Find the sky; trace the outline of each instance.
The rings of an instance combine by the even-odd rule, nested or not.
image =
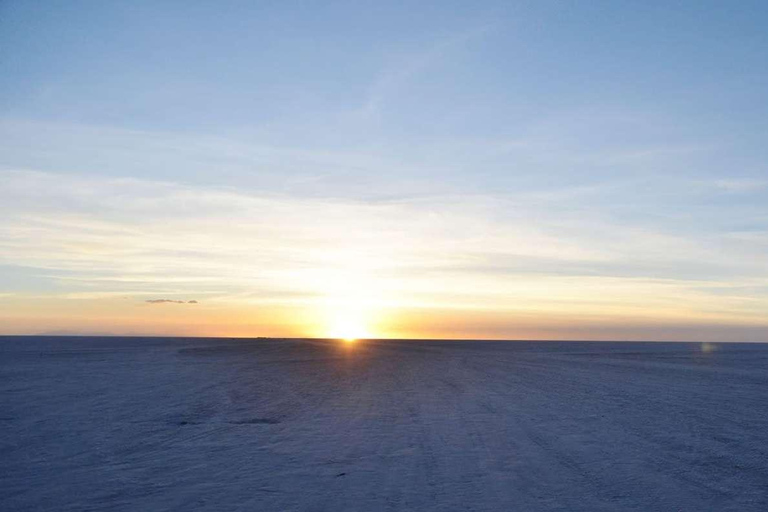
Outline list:
[[[4,0],[0,12],[0,334],[70,334],[514,339],[768,341],[768,12],[766,1],[692,1],[314,2],[48,1]]]

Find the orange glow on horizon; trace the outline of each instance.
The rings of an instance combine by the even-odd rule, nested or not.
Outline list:
[[[348,312],[340,312],[332,318],[330,328],[328,333],[328,337],[342,340],[350,343],[360,339],[365,339],[374,337],[368,329],[366,320],[363,316]]]
[[[352,294],[353,290],[340,290],[349,293],[300,304],[259,304],[201,299],[198,304],[149,304],[140,299],[108,298],[45,298],[18,296],[0,298],[0,334],[28,334],[109,335],[297,338],[314,337],[338,340],[340,344],[351,347],[367,339],[540,339],[657,340],[711,342],[735,339],[760,340],[767,327],[762,316],[747,317],[729,312],[702,312],[677,309],[631,309],[620,302],[613,308],[591,303],[569,305],[567,314],[553,307],[536,311],[519,308],[462,308],[397,306],[398,302],[392,297]],[[702,345],[702,354],[715,349],[718,345]],[[601,314],[589,312],[599,305]]]

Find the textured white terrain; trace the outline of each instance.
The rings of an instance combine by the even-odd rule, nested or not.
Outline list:
[[[351,345],[336,341],[89,338],[5,338],[0,338],[0,510],[253,511],[505,510],[510,511],[768,511],[768,346],[753,344],[723,345],[637,343],[425,342],[364,341]]]

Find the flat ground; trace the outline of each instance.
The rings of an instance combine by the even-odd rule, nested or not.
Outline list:
[[[768,511],[768,345],[362,341],[350,346],[336,341],[89,338],[0,338],[0,510],[168,510],[337,511],[341,510],[692,511]]]

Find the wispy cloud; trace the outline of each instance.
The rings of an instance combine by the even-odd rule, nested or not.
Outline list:
[[[593,210],[569,210],[569,194],[434,196],[418,200],[373,202],[339,199],[295,197],[171,183],[17,171],[5,173],[0,219],[0,263],[39,269],[39,274],[50,278],[51,286],[66,294],[193,295],[205,297],[206,305],[229,303],[291,304],[295,307],[317,307],[330,298],[343,297],[376,302],[379,307],[490,309],[525,311],[635,312],[751,318],[765,309],[768,297],[758,285],[768,279],[764,267],[765,245],[748,237],[734,238],[727,233],[679,234],[631,222],[615,222]],[[601,191],[586,190],[572,196],[580,202],[583,193],[600,195]]]
[[[144,301],[151,304],[163,304],[167,303],[182,304],[196,304],[199,302],[196,300],[187,300],[189,301],[184,300],[162,299],[149,299]]]
[[[768,180],[750,179],[746,178],[744,179],[718,179],[711,182],[716,188],[726,192],[735,193],[746,193],[760,191],[768,189]]]
[[[492,23],[478,25],[448,35],[444,35],[434,40],[421,44],[417,47],[409,47],[396,53],[391,60],[380,72],[374,82],[370,85],[368,95],[362,107],[356,111],[356,116],[370,119],[379,116],[386,103],[399,93],[408,87],[409,83],[422,74],[429,72],[430,68],[449,59],[451,55],[455,55],[463,50],[473,41],[480,39],[491,31],[496,25]]]

